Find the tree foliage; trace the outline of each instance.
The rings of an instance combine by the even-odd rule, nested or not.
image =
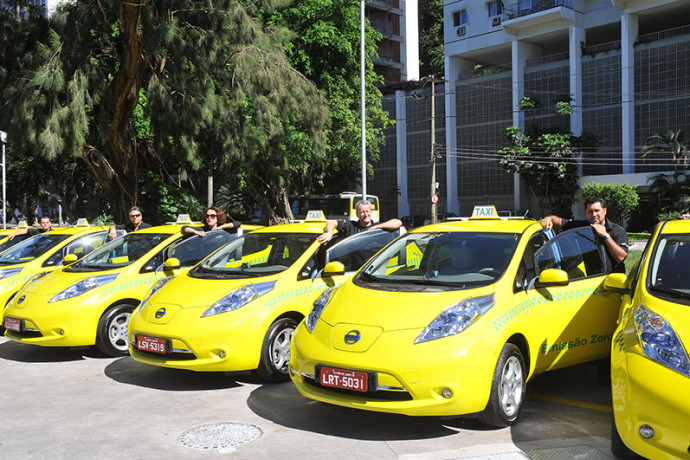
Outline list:
[[[273,14],[270,23],[290,28],[295,34],[284,42],[286,52],[292,65],[315,83],[328,99],[331,124],[326,130],[325,156],[328,160],[327,169],[312,168],[305,175],[306,180],[301,190],[308,191],[328,189],[333,192],[351,189],[359,178],[361,169],[361,117],[360,18],[360,2],[356,0],[297,0],[288,7]],[[365,38],[366,70],[366,135],[368,160],[372,162],[377,160],[383,138],[382,130],[388,124],[388,114],[383,111],[381,93],[376,85],[383,80],[374,71],[373,61],[377,56],[377,43],[382,37],[366,20]]]
[[[653,153],[670,154],[672,158],[673,163],[683,164],[686,169],[690,163],[690,140],[686,135],[683,129],[669,130],[664,134],[655,134],[651,136],[646,140],[642,150],[642,157],[646,157]]]
[[[631,215],[633,211],[637,208],[639,201],[639,197],[636,187],[628,184],[614,184],[588,183],[583,186],[582,193],[582,200],[585,201],[590,198],[599,197],[604,199],[607,210],[607,219],[622,225],[624,220]]]
[[[420,0],[418,9],[419,13],[419,25],[420,71],[422,76],[432,75],[443,76],[445,60],[444,51],[443,10],[443,0]]]
[[[187,168],[211,174],[218,170],[237,171],[241,174],[240,184],[259,202],[271,222],[290,217],[286,194],[294,178],[324,161],[324,129],[328,122],[327,104],[316,86],[289,65],[282,48],[287,35],[283,28],[266,26],[264,16],[280,4],[271,0],[248,3],[235,0],[212,0],[202,3],[189,0],[134,2],[78,0],[61,5],[34,51],[21,58],[21,72],[9,80],[12,123],[25,128],[16,144],[39,151],[48,159],[67,157],[83,159],[102,188],[111,196],[119,213],[140,202],[141,169],[156,171],[162,179]]]

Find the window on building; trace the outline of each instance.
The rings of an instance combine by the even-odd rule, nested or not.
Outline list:
[[[502,1],[492,1],[487,4],[488,8],[488,13],[489,17],[491,17],[500,16],[503,12],[503,5]]]
[[[469,15],[467,11],[468,10],[461,10],[459,11],[453,12],[453,26],[456,27],[464,25],[469,23]]]

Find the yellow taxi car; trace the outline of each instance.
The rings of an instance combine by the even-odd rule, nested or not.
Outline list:
[[[205,237],[187,237],[181,231],[181,225],[191,223],[182,219],[176,224],[153,227],[127,234],[104,245],[80,261],[40,278],[31,280],[6,307],[4,314],[5,335],[13,341],[44,346],[95,346],[102,352],[113,357],[127,354],[127,324],[132,311],[140,302],[151,285],[161,279],[176,275],[197,263],[201,259],[238,236],[224,231],[208,232]]]
[[[48,232],[42,233],[35,236],[22,239],[0,253],[0,306],[5,307],[27,281],[34,276],[43,276],[59,267],[67,255],[73,254],[71,261],[78,260],[96,247],[103,245],[107,238],[107,230],[103,227],[89,225],[85,219],[80,219],[74,227],[54,227]]]
[[[523,402],[527,381],[535,374],[608,356],[620,301],[618,294],[606,292],[602,286],[605,276],[602,255],[590,227],[569,230],[550,240],[536,220],[499,218],[494,206],[476,207],[472,217],[415,228],[386,247],[343,286],[325,291],[293,335],[289,372],[300,393],[315,400],[353,408],[411,415],[440,416],[475,414],[484,424],[501,427],[515,423]]]
[[[612,452],[618,457],[627,458],[632,451],[647,458],[653,459],[690,457],[690,403],[687,396],[690,392],[690,363],[687,346],[690,342],[690,220],[662,222],[657,226],[648,242],[641,260],[627,278],[622,274],[611,274],[606,283],[607,288],[623,293],[620,321],[614,335],[611,354],[611,376],[613,409]]]
[[[294,223],[265,227],[235,240],[203,261],[183,276],[155,285],[151,294],[132,317],[129,327],[130,354],[135,360],[152,365],[198,371],[256,371],[261,378],[275,381],[286,380],[290,349],[290,335],[309,309],[313,300],[325,290],[341,283],[350,276],[370,257],[405,230],[394,231],[372,230],[351,236],[324,249],[316,239],[324,230],[326,220],[312,217],[301,223]]]

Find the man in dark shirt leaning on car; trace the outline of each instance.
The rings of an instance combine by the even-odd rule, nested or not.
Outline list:
[[[629,250],[629,245],[627,233],[622,227],[606,219],[607,210],[603,198],[599,197],[591,197],[585,201],[585,212],[587,219],[583,220],[566,219],[553,215],[546,216],[541,220],[541,224],[544,229],[549,229],[553,227],[557,227],[566,230],[589,225],[598,237],[600,242],[605,249],[606,259],[606,273],[616,272],[625,273],[625,268],[624,261],[628,254]]]

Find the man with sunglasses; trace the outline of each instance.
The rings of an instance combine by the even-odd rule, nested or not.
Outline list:
[[[204,225],[200,227],[182,226],[182,232],[184,233],[197,235],[201,237],[205,236],[206,232],[218,230],[223,230],[234,234],[241,225],[241,223],[237,221],[226,222],[227,216],[221,209],[215,206],[212,206],[207,208],[204,214]]]
[[[153,226],[143,221],[142,212],[138,206],[133,206],[129,211],[129,216],[130,222],[126,224],[123,224],[115,226],[111,226],[109,229],[109,239],[111,240],[117,238],[117,230],[125,230],[126,233],[128,233],[143,229],[152,227]]]

